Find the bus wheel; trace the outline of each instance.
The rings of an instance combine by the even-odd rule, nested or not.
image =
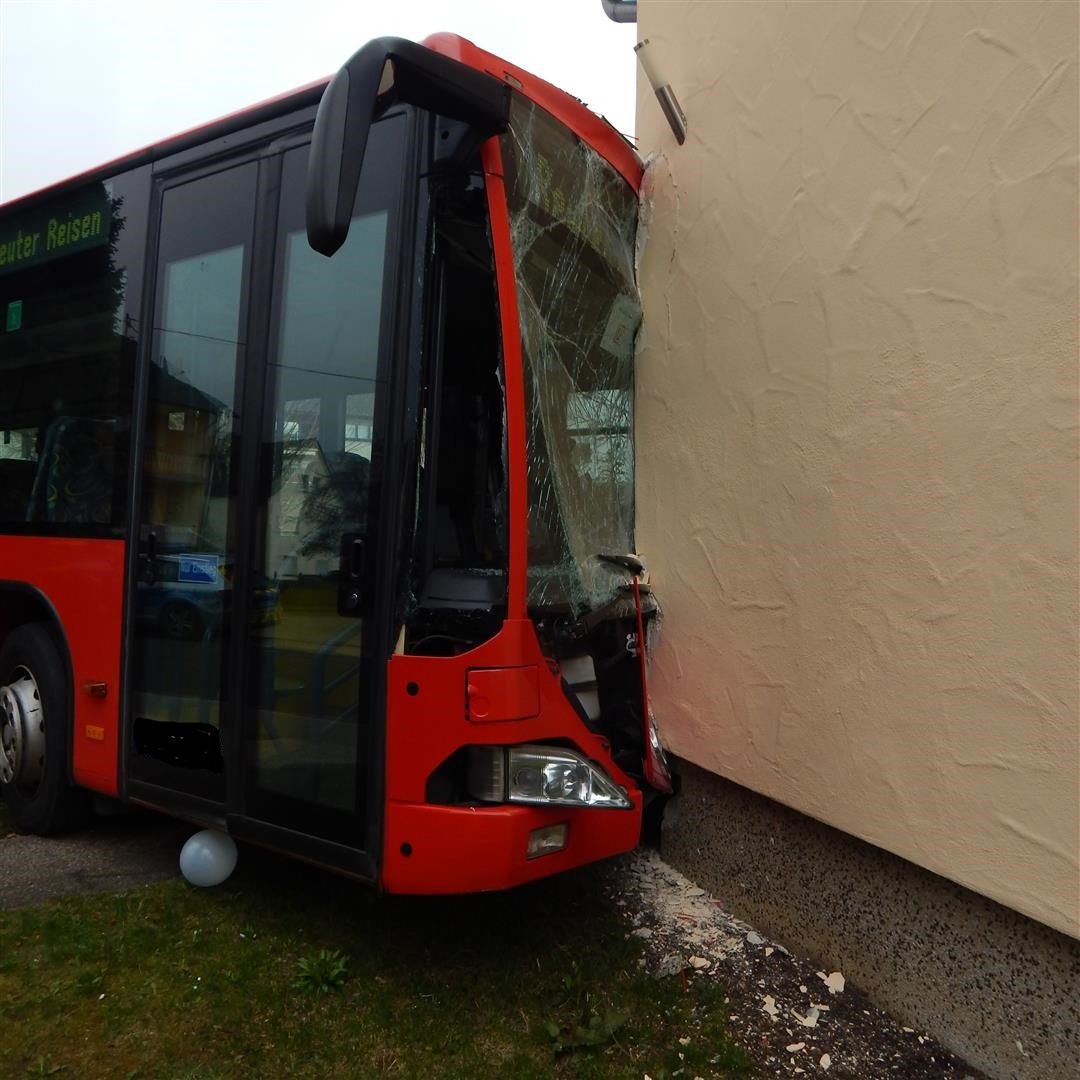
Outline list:
[[[0,651],[0,789],[17,829],[46,836],[76,826],[88,806],[86,795],[70,783],[68,763],[72,724],[67,675],[57,646],[45,624],[30,623],[13,630]]]

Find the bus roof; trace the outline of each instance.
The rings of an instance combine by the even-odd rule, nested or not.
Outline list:
[[[641,160],[629,142],[605,119],[594,113],[578,99],[540,78],[478,47],[466,39],[450,33],[437,33],[424,39],[421,45],[518,87],[601,154],[635,190],[639,188],[643,170]],[[0,205],[2,212],[42,198],[59,189],[78,183],[91,183],[183,151],[193,146],[239,131],[293,110],[318,103],[329,81],[327,77],[238,110],[13,199]]]
[[[476,46],[468,40],[454,34],[438,33],[425,38],[421,44],[426,47],[524,90],[527,95],[597,151],[619,172],[635,191],[639,189],[643,172],[643,165],[639,156],[627,139],[609,121],[593,112],[581,101],[550,83]]]

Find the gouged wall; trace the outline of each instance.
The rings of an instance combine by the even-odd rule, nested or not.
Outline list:
[[[871,842],[1072,935],[1080,937],[1080,730],[1078,726],[1078,391],[1077,298],[1078,8],[1073,3],[693,3],[641,0],[638,23],[689,116],[688,142],[678,147],[646,85],[639,86],[638,125],[643,153],[656,153],[641,274],[646,324],[637,387],[638,548],[646,553],[668,617],[652,680],[665,742],[686,759]]]

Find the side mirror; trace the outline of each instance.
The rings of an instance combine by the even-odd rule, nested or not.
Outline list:
[[[332,255],[346,240],[370,126],[389,106],[403,101],[470,125],[484,138],[507,131],[511,90],[502,81],[407,40],[387,37],[373,40],[359,50],[332,79],[321,99],[315,122],[307,178],[306,220],[309,245],[323,255]]]

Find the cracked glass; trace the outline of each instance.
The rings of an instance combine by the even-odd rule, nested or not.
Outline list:
[[[632,552],[634,517],[633,372],[635,337],[642,316],[633,266],[638,203],[633,189],[605,159],[538,106],[515,93],[509,132],[503,138],[503,156],[522,340],[527,436],[529,521],[529,607],[582,613],[606,605],[626,580],[626,571],[597,559],[598,555]]]

